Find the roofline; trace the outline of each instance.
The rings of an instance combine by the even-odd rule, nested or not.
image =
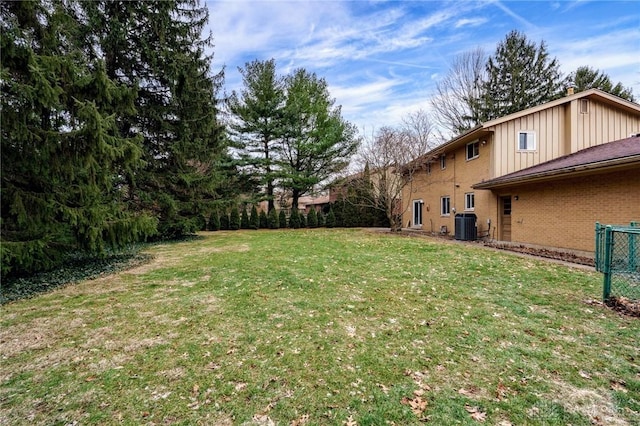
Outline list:
[[[561,177],[569,177],[594,172],[602,172],[620,168],[630,168],[635,164],[640,165],[640,154],[636,154],[630,156],[579,165],[570,166],[558,169],[545,171],[506,179],[502,179],[498,178],[475,184],[471,186],[474,189],[492,189],[549,180]]]
[[[640,104],[635,103],[595,88],[586,90],[542,104],[485,122],[483,125],[484,128],[492,127],[507,121],[519,118],[523,116],[538,112],[546,109],[555,107],[582,98],[598,98],[609,103],[614,103],[624,108],[640,114]]]

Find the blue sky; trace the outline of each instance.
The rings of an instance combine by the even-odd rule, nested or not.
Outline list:
[[[214,38],[214,72],[225,66],[225,91],[242,89],[241,77],[237,68],[252,60],[275,59],[279,73],[286,74],[301,67],[326,79],[337,105],[342,105],[343,116],[367,135],[384,125],[397,125],[405,115],[420,109],[427,111],[436,82],[446,74],[452,59],[460,53],[482,46],[490,55],[510,30],[517,29],[537,43],[544,40],[551,55],[557,57],[565,75],[584,64],[605,71],[613,80],[632,88],[636,98],[640,98],[640,1],[451,1],[277,1],[255,0],[210,1],[206,2],[210,12],[209,28]]]

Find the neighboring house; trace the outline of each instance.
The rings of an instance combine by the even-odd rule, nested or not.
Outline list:
[[[407,185],[402,197],[411,200],[412,208],[403,217],[403,225],[433,232],[451,234],[455,233],[456,214],[465,213],[466,218],[476,216],[477,236],[495,240],[582,251],[594,251],[594,222],[622,224],[640,219],[640,158],[633,151],[638,149],[639,137],[628,137],[640,133],[640,105],[630,102],[596,89],[592,89],[484,123],[438,147],[420,159],[424,164],[424,172],[414,174],[412,185]]]

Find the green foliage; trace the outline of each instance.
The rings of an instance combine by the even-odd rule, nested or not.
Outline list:
[[[326,217],[325,224],[326,228],[332,228],[336,226],[336,216],[332,207]]]
[[[220,216],[217,209],[214,209],[211,214],[209,220],[209,230],[213,231],[217,231],[221,229]]]
[[[207,7],[199,5],[198,0],[168,0],[151,3],[103,0],[78,2],[89,23],[86,37],[93,39],[95,53],[104,56],[107,75],[116,81],[138,91],[134,103],[138,112],[117,122],[122,134],[138,134],[142,139],[142,167],[132,168],[123,174],[127,188],[129,207],[138,211],[150,211],[159,219],[158,238],[172,238],[197,231],[193,217],[210,209],[231,186],[223,184],[234,175],[235,169],[224,164],[228,161],[223,128],[218,119],[217,95],[222,84],[223,74],[211,74],[211,57],[207,56],[212,46],[211,39],[202,36],[208,20]]]
[[[204,214],[198,214],[194,219],[196,222],[196,226],[197,230],[202,231],[206,230],[207,228],[207,223]]]
[[[252,229],[256,230],[260,228],[260,218],[258,214],[257,209],[255,205],[252,205],[251,213],[249,221],[249,228]]]
[[[255,60],[238,69],[243,77],[244,89],[239,93],[233,91],[227,102],[230,111],[236,119],[230,127],[230,134],[240,152],[240,163],[244,166],[251,166],[256,172],[255,176],[259,186],[265,188],[269,212],[274,208],[274,181],[276,176],[274,166],[274,146],[280,138],[282,110],[284,103],[284,89],[282,77],[277,75],[275,61],[272,59],[267,61]]]
[[[318,226],[318,219],[317,215],[316,210],[313,206],[309,212],[307,216],[307,226],[310,228],[317,228]]]
[[[275,209],[271,209],[273,210],[269,211],[268,218],[268,228],[271,229],[278,229],[281,225],[281,217],[280,219],[277,212]],[[286,227],[286,221],[283,226]]]
[[[481,99],[481,121],[486,121],[511,114],[561,97],[564,91],[564,81],[561,74],[558,60],[549,56],[546,45],[543,41],[538,45],[534,42],[528,40],[524,34],[515,30],[506,35],[505,40],[499,43],[495,52],[489,59],[487,63],[487,80],[484,84]]]
[[[325,217],[326,217],[322,211],[319,211],[317,214],[317,226],[320,227],[324,227],[325,225]]]
[[[229,214],[226,212],[224,212],[220,214],[220,229],[223,230],[230,230],[231,228],[231,223]]]
[[[259,214],[259,226],[262,230],[263,229],[271,228],[270,223],[270,217],[268,217],[264,210],[261,210]],[[274,212],[274,216],[277,221],[277,217]]]
[[[279,227],[282,228],[286,228],[288,227],[287,218],[286,214],[284,210],[280,210],[279,212],[278,219]]]
[[[237,207],[233,207],[231,210],[229,220],[229,229],[232,230],[236,230],[240,229],[241,222],[240,217],[239,209]]]
[[[141,137],[121,132],[118,123],[135,115],[135,88],[121,84],[108,75],[104,62],[90,53],[92,46],[82,35],[90,27],[74,13],[78,4],[42,0],[37,2],[7,2],[2,4],[0,53],[2,66],[0,81],[2,96],[0,102],[2,173],[1,182],[1,224],[0,235],[2,277],[54,268],[62,261],[67,253],[79,250],[96,255],[104,255],[107,248],[124,246],[152,235],[156,230],[156,219],[146,211],[130,209],[125,203],[127,188],[123,178],[132,170],[141,166]]]
[[[296,209],[292,209],[291,213],[289,217],[289,227],[295,229],[297,229],[301,227],[301,217],[299,211]]]
[[[573,86],[576,93],[587,90],[592,88],[596,88],[630,101],[635,103],[635,99],[631,88],[626,88],[619,82],[614,86],[609,76],[600,70],[592,68],[588,66],[581,66],[569,76],[569,80]]]
[[[246,206],[243,206],[241,214],[240,223],[240,228],[243,229],[249,229],[250,227],[250,223],[249,216],[247,212]]]

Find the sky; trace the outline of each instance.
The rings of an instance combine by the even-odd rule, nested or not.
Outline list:
[[[286,75],[301,67],[326,80],[331,95],[342,109],[343,117],[355,125],[363,136],[370,135],[383,126],[397,126],[407,114],[430,110],[429,102],[437,82],[445,76],[455,55],[480,47],[490,55],[511,30],[518,30],[538,44],[544,40],[551,57],[556,57],[565,75],[584,65],[604,71],[612,80],[632,89],[636,99],[640,98],[640,2],[575,0],[544,1],[408,1],[324,0],[320,1],[240,0],[223,1],[208,0],[209,28],[213,37],[213,71],[225,70],[224,93],[242,90],[242,80],[238,69],[250,61],[275,59],[278,74]]]

